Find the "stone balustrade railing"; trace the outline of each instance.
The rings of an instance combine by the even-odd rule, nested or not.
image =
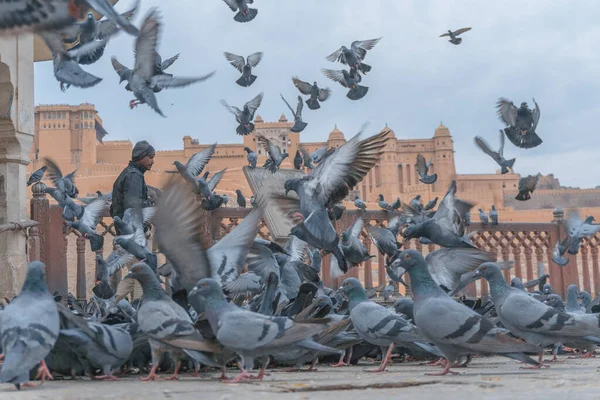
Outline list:
[[[563,214],[561,210],[554,210],[552,223],[501,223],[495,226],[472,223],[468,228],[469,232],[476,231],[472,239],[479,248],[496,254],[498,260],[510,260],[514,262],[514,268],[504,271],[507,281],[516,276],[526,281],[538,278],[540,264],[544,266],[545,272],[550,274],[550,282],[557,293],[564,295],[567,286],[573,283],[593,294],[600,288],[600,269],[598,263],[598,246],[600,242],[600,235],[585,239],[577,256],[569,256],[569,264],[565,267],[559,267],[551,261],[553,248],[559,237],[564,237]],[[86,296],[86,270],[93,267],[86,265],[85,254],[90,251],[86,239],[68,228],[62,218],[61,209],[56,205],[51,205],[42,187],[34,186],[31,204],[31,219],[38,222],[38,226],[31,229],[31,236],[38,235],[34,241],[36,249],[31,252],[30,260],[39,259],[46,263],[48,284],[52,291],[66,292],[68,287],[67,272],[69,268],[76,268],[76,297],[83,300]],[[203,212],[204,223],[201,237],[205,246],[210,246],[234,228],[250,212],[250,208],[221,208],[211,212]],[[379,256],[365,229],[361,235],[363,242],[373,255],[377,256],[359,267],[351,268],[347,275],[361,279],[366,288],[383,287],[387,282],[383,256]],[[362,213],[357,210],[347,210],[341,220],[334,222],[338,233],[346,229],[361,215],[367,225],[385,226],[393,214],[382,211],[369,211]],[[330,255],[323,256],[322,279],[327,287],[338,287],[345,277],[333,278],[330,273]],[[107,209],[97,229],[98,234],[109,237],[116,235]],[[76,266],[67,265],[67,235],[76,235]],[[468,295],[479,296],[488,294],[487,283],[477,282],[467,289]],[[417,240],[411,240],[404,247],[420,250],[425,255],[440,247],[433,245],[421,245]],[[269,240],[270,234],[265,222],[261,222],[258,235]],[[112,246],[107,239],[104,246]]]

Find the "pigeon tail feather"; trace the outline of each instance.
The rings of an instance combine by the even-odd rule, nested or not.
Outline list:
[[[309,109],[314,110],[316,110],[320,108],[320,105],[317,99],[314,99],[310,98],[306,100],[306,103]]]
[[[235,15],[233,19],[238,22],[243,23],[249,22],[253,20],[257,15],[258,14],[258,10],[253,8],[248,8],[248,12],[245,15],[240,11]]]
[[[347,93],[346,97],[352,100],[358,100],[364,97],[367,93],[369,89],[368,87],[359,85],[356,85],[356,87],[352,89]]]

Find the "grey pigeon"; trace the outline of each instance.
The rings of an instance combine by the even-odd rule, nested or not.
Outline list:
[[[470,308],[450,298],[432,279],[427,269],[423,256],[415,250],[406,250],[400,254],[401,267],[408,271],[414,296],[414,314],[415,322],[423,336],[438,347],[444,355],[447,361],[444,370],[430,375],[444,375],[448,373],[454,373],[450,369],[452,365],[458,362],[461,357],[473,353],[488,355],[494,354],[515,359],[530,364],[539,365],[526,354],[542,354],[541,349],[536,346],[524,342],[511,336],[509,331],[497,327],[491,322]]]
[[[402,244],[397,241],[397,236],[404,224],[404,221],[401,217],[397,216],[389,219],[387,227],[373,226],[367,226],[367,232],[371,240],[381,254],[385,255],[391,258],[396,257]]]
[[[307,124],[306,122],[303,122],[302,117],[303,102],[301,96],[298,96],[296,110],[294,110],[281,94],[282,99],[290,110],[294,118],[294,124],[289,131],[297,133],[302,132],[306,128]],[[297,151],[297,157],[299,154]]]
[[[465,227],[463,219],[464,214],[472,208],[472,204],[455,197],[456,191],[456,182],[452,181],[447,193],[442,200],[434,216],[419,224],[409,225],[403,232],[405,240],[413,238],[425,237],[438,245],[451,248],[462,247],[477,248],[465,235]]]
[[[90,9],[94,9],[116,23],[124,30],[133,35],[137,35],[139,31],[131,23],[116,12],[109,0],[90,0],[58,1],[17,0],[0,4],[0,32],[14,34],[24,32],[40,32],[52,30],[59,30],[70,27],[78,20],[82,19]]]
[[[482,224],[484,225],[488,225],[489,221],[488,217],[482,209],[480,207],[479,212],[479,218]]]
[[[312,164],[312,162],[311,156],[308,152],[304,147],[300,146],[300,151],[302,155],[304,167],[309,169],[312,170],[316,167]]]
[[[566,224],[567,232],[569,239],[568,253],[574,255],[578,253],[579,247],[581,242],[584,238],[592,236],[599,232],[600,232],[600,224],[592,224],[595,220],[593,216],[587,216],[585,220],[582,221],[577,211],[574,210],[569,212]]]
[[[341,233],[341,249],[348,263],[358,265],[365,261],[366,261],[376,256],[370,255],[368,250],[361,240],[361,235],[364,225],[364,220],[359,216],[352,225],[345,231]]]
[[[264,93],[262,92],[246,103],[245,103],[242,110],[236,107],[229,105],[225,100],[221,100],[221,104],[231,113],[235,116],[238,124],[236,131],[237,134],[243,136],[247,135],[254,131],[255,126],[253,122],[256,111],[260,106],[263,98]]]
[[[471,27],[466,27],[468,28],[462,28],[455,31],[450,30],[449,29],[447,33],[445,33],[439,36],[442,37],[447,37],[451,38],[447,41],[455,45],[458,45],[462,43],[462,38],[458,37],[460,35],[472,29]]]
[[[229,201],[229,197],[225,194],[224,193],[221,197],[223,198],[223,206],[227,207],[227,205]]]
[[[67,221],[67,225],[81,233],[84,237],[90,241],[91,250],[95,252],[103,248],[104,241],[104,237],[96,233],[95,229],[103,212],[108,204],[106,198],[99,197],[94,201],[87,205],[83,209],[84,211],[82,216],[76,221]]]
[[[526,290],[520,278],[516,277],[515,277],[511,279],[510,286],[520,290],[526,292]]]
[[[118,236],[113,240],[114,244],[119,246],[139,260],[144,262],[154,271],[156,271],[158,267],[157,263],[158,263],[156,254],[155,254],[144,245],[141,245],[135,237]]]
[[[397,199],[390,205],[392,210],[395,211],[399,210],[401,208],[402,204],[402,203],[399,197],[397,197]]]
[[[584,307],[587,311],[588,306],[592,301],[590,293],[584,290],[583,290],[578,293],[578,294],[577,298],[581,306]]]
[[[192,155],[184,166],[180,161],[174,161],[173,163],[184,180],[190,184],[194,192],[201,195],[208,200],[210,199],[212,191],[205,180],[201,179],[197,179],[197,176],[201,174],[205,167],[211,159],[215,152],[217,144],[215,143],[207,148]]]
[[[469,226],[470,224],[470,211],[466,211],[463,217],[463,218],[465,226]]]
[[[367,372],[383,372],[390,358],[395,345],[406,346],[413,344],[430,353],[439,354],[439,350],[428,344],[426,339],[422,337],[416,327],[397,314],[383,306],[369,300],[361,283],[355,278],[346,278],[342,285],[343,292],[347,295],[349,302],[350,317],[355,330],[363,340],[373,345],[381,347],[383,354],[380,366],[375,370]]]
[[[378,197],[378,204],[380,208],[386,211],[392,211],[392,209],[391,205],[384,200],[384,198],[383,194],[379,194]]]
[[[567,287],[567,295],[565,309],[566,313],[575,313],[580,314],[586,312],[585,308],[580,305],[578,301],[578,297],[579,291],[577,285],[572,284]]]
[[[373,49],[375,46],[382,38],[381,38],[359,41],[359,40],[352,42],[350,48],[343,46],[333,53],[326,57],[329,61],[333,62],[337,61],[348,66],[355,71],[359,71],[364,74],[368,73],[371,69],[371,66],[363,62],[366,55],[367,51]]]
[[[523,201],[529,200],[537,185],[539,181],[541,174],[534,175],[536,176],[531,175],[526,177],[520,178],[518,186],[519,191],[515,198],[516,200]]]
[[[255,207],[256,206],[256,202],[255,197],[253,194],[250,198],[250,203],[251,207]]]
[[[248,87],[252,85],[255,81],[257,77],[252,74],[252,68],[256,67],[260,62],[262,60],[263,54],[262,52],[257,52],[249,55],[245,60],[243,56],[236,55],[231,53],[225,52],[224,54],[227,61],[243,75],[235,82],[240,86],[244,87]]]
[[[254,151],[247,147],[244,147],[244,151],[248,152],[247,153],[247,158],[248,164],[250,168],[256,168],[256,166],[258,158],[257,154]]]
[[[346,95],[347,98],[351,100],[358,100],[363,98],[368,93],[369,87],[363,86],[358,84],[361,80],[360,74],[354,69],[350,69],[350,71],[342,70],[321,69],[322,73],[328,78],[341,84],[341,85],[349,90]]]
[[[112,66],[120,77],[120,82],[128,81],[128,87],[133,93],[136,99],[130,101],[130,108],[134,108],[139,104],[148,104],[155,112],[164,117],[165,116],[159,107],[154,93],[153,88],[159,86],[162,88],[173,88],[184,87],[194,83],[201,82],[206,80],[214,75],[215,71],[203,76],[197,77],[175,77],[168,74],[155,75],[159,55],[156,50],[160,36],[162,25],[157,8],[151,8],[143,22],[140,31],[140,35],[136,38],[135,45],[135,66],[133,70],[126,67],[122,64],[113,56],[111,59]]]
[[[498,225],[498,213],[495,207],[495,205],[492,205],[489,213],[489,217],[492,225]]]
[[[533,288],[537,286],[540,292],[543,292],[550,287],[551,290],[551,286],[547,286],[546,285],[550,276],[549,274],[545,273],[545,267],[543,262],[538,263],[538,278],[528,281],[522,285],[526,288]],[[551,293],[551,291],[547,293]]]
[[[330,97],[331,91],[327,88],[321,88],[318,86],[316,80],[312,85],[309,83],[301,80],[295,76],[291,78],[293,82],[296,87],[302,94],[310,96],[306,101],[308,108],[312,110],[316,110],[320,108],[320,102],[326,101]]]
[[[419,179],[422,183],[429,184],[433,184],[437,179],[437,174],[428,175],[430,167],[433,162],[433,157],[428,163],[422,154],[417,154],[417,162],[416,167],[420,178]]]
[[[66,343],[81,357],[87,360],[91,366],[102,370],[102,376],[94,376],[94,379],[109,380],[118,380],[112,373],[112,371],[122,366],[129,358],[133,349],[133,342],[130,332],[131,324],[109,325],[85,321],[82,318],[80,324],[85,325],[84,329],[80,328],[61,329],[60,334]]]
[[[316,164],[320,163],[327,154],[328,153],[327,149],[327,145],[324,145],[316,150],[310,154],[311,161]]]
[[[366,204],[362,201],[358,195],[355,195],[354,204],[355,207],[359,209],[363,212],[366,212],[366,208],[367,208]]]
[[[569,246],[569,236],[567,236],[562,241],[557,239],[553,252],[552,261],[558,265],[563,267],[567,265],[570,260],[564,256]]]
[[[170,262],[177,275],[177,279],[182,288],[189,292],[200,279],[208,277],[219,279],[223,283],[235,280],[241,273],[245,266],[245,261],[249,251],[257,235],[258,225],[262,217],[262,211],[260,207],[255,208],[228,234],[207,250],[195,233],[204,223],[201,217],[200,208],[195,196],[178,180],[169,180],[166,185],[159,202],[155,219],[156,234],[155,238],[161,251]]]
[[[428,211],[433,209],[436,206],[438,199],[437,195],[434,199],[429,201],[423,208],[424,211]]]
[[[263,168],[267,169],[273,173],[277,172],[281,164],[285,158],[289,157],[289,154],[285,152],[282,152],[281,148],[270,140],[260,134],[257,138],[259,143],[263,148],[266,153],[268,154],[268,158],[263,166]]]
[[[509,160],[505,159],[503,155],[504,143],[504,134],[502,130],[500,130],[500,147],[497,152],[492,150],[487,142],[483,138],[476,136],[474,140],[476,144],[481,150],[492,158],[501,168],[501,173],[505,174],[511,171],[515,162],[515,158]]]
[[[292,228],[291,233],[312,246],[332,253],[337,260],[338,266],[343,272],[347,272],[347,264],[339,245],[339,238],[335,229],[328,216],[327,210],[345,198],[350,192],[366,175],[381,156],[388,131],[382,132],[364,140],[360,140],[361,131],[342,146],[329,152],[311,174],[299,179],[288,179],[284,184],[286,195],[277,197],[278,206],[288,215],[293,215],[302,221]],[[287,196],[289,191],[293,191],[298,195],[298,199]]]
[[[511,101],[504,98],[500,98],[497,103],[497,111],[498,117],[508,126],[503,130],[509,140],[517,147],[527,149],[537,147],[544,141],[537,135],[536,130],[540,116],[540,108],[534,98],[533,100],[535,107],[532,111],[524,101],[518,109]]]
[[[78,42],[71,50],[77,49],[95,40],[103,41],[104,45],[90,54],[84,54],[76,59],[77,63],[85,65],[94,63],[100,59],[104,53],[107,41],[113,36],[118,33],[120,29],[115,20],[105,18],[99,21],[95,21],[94,14],[90,12],[85,20],[74,24],[62,31],[63,37],[63,41],[70,44]],[[134,7],[125,13],[120,14],[123,20],[128,21],[132,19],[136,11],[139,7],[140,0],[136,0]]]
[[[552,285],[550,283],[546,283],[545,285],[544,283],[542,290],[541,290],[544,295],[548,295],[553,293]]]
[[[220,346],[216,343],[204,338],[195,328],[187,312],[172,300],[161,287],[155,274],[147,265],[140,263],[130,268],[126,278],[135,278],[143,288],[143,295],[140,307],[137,313],[137,319],[140,330],[147,334],[152,351],[152,368],[148,376],[140,380],[156,380],[156,371],[159,365],[161,355],[165,352],[170,353],[171,357],[175,362],[175,369],[173,375],[169,379],[178,379],[179,370],[181,363],[181,358],[184,353],[201,363],[212,366],[217,366],[206,353],[213,353],[221,350]]]
[[[263,366],[257,378],[261,380],[268,363],[269,355],[283,350],[290,351],[299,348],[308,350],[338,353],[338,351],[321,345],[313,341],[312,337],[325,329],[327,320],[313,320],[297,322],[285,317],[275,317],[267,316],[242,309],[227,301],[220,285],[216,280],[208,278],[200,280],[191,292],[189,296],[202,296],[206,307],[205,315],[218,340],[226,349],[236,352],[241,358],[240,364],[241,372],[232,382],[238,382],[249,377],[246,365],[252,365],[252,359],[261,358]]]
[[[294,157],[293,162],[294,168],[298,170],[302,169],[303,163],[303,158],[301,153],[299,149],[298,149]]]
[[[510,330],[513,334],[523,339],[527,342],[539,346],[545,346],[573,341],[600,344],[598,323],[593,324],[577,319],[573,316],[556,310],[531,297],[526,293],[511,287],[505,281],[499,268],[493,263],[484,263],[473,274],[474,279],[483,277],[488,281],[491,295],[498,316],[503,326]],[[542,354],[540,355],[538,369],[541,365]]]
[[[39,169],[33,172],[28,179],[27,183],[27,187],[35,183],[40,182],[43,178],[48,166],[44,165]]]
[[[29,264],[26,276],[20,294],[13,299],[0,314],[0,342],[3,353],[2,357],[4,362],[0,371],[0,382],[13,383],[19,390],[22,385],[30,380],[30,370],[39,363],[39,368],[36,378],[47,379],[53,379],[44,360],[51,350],[57,340],[60,326],[59,317],[54,300],[49,291],[45,279],[45,265],[37,260]]]
[[[415,211],[420,212],[422,211],[423,207],[421,201],[421,196],[420,194],[418,195],[410,201],[410,207],[414,209]]]
[[[414,324],[414,299],[407,297],[399,297],[395,302],[393,306],[396,313],[405,315],[411,323]]]
[[[253,20],[256,16],[258,14],[258,10],[254,8],[249,8],[247,4],[253,4],[255,0],[223,0],[231,10],[236,13],[233,19],[238,22],[243,23],[249,22]]]
[[[236,189],[237,201],[238,206],[242,208],[245,208],[246,206],[246,199],[240,189]]]
[[[78,190],[75,185],[74,181],[74,177],[78,169],[64,176],[63,175],[58,165],[51,159],[46,157],[44,159],[44,163],[47,168],[48,177],[52,182],[57,189],[64,194],[72,198],[77,198],[78,194]]]
[[[388,285],[385,287],[383,291],[384,301],[388,301],[392,296],[394,292],[395,289],[393,284],[393,280],[390,280]]]

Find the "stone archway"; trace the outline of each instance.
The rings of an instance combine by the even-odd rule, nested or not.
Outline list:
[[[14,96],[14,87],[11,81],[10,70],[8,66],[4,63],[0,61],[0,120],[5,119],[9,119],[10,121],[11,115],[12,107]]]

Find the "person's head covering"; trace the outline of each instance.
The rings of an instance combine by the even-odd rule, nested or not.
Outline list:
[[[147,141],[143,140],[136,143],[132,151],[132,161],[138,161],[142,159],[147,156],[151,156],[155,154],[155,149]]]

